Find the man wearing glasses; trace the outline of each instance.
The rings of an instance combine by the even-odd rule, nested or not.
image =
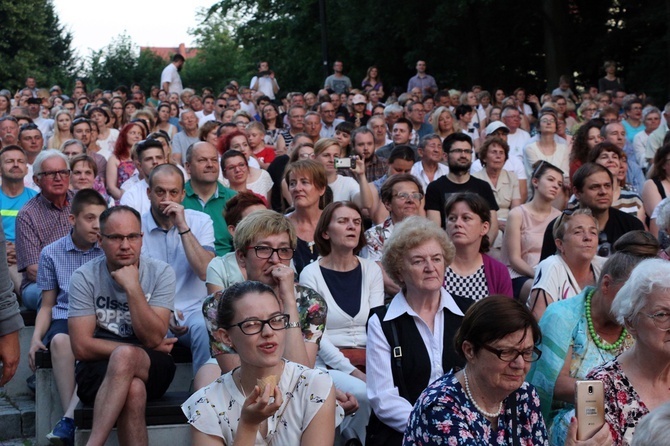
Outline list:
[[[177,339],[165,339],[174,304],[175,273],[169,265],[162,261],[141,255],[142,238],[140,214],[125,205],[106,209],[100,216],[98,242],[104,254],[80,267],[72,276],[69,289],[68,327],[73,351],[78,362],[75,372],[78,396],[86,405],[94,405],[93,425],[89,443],[104,444],[116,422],[120,444],[147,445],[148,441],[144,414],[147,400],[158,398],[164,394],[174,377],[175,365],[169,353]]]
[[[202,302],[208,292],[204,281],[208,265],[215,255],[213,221],[206,213],[186,208],[181,204],[185,196],[183,173],[173,164],[162,164],[153,169],[148,178],[148,196],[150,203],[150,210],[142,215],[142,232],[144,233],[143,254],[167,263],[178,273],[175,292],[175,313],[170,322],[170,331],[179,338],[178,342],[191,349],[193,359],[192,363],[194,376],[202,365],[211,358],[209,347],[209,337],[202,314]]]
[[[41,302],[41,292],[36,284],[39,256],[44,247],[68,234],[71,228],[69,220],[70,209],[73,192],[68,189],[70,177],[67,157],[59,151],[54,149],[50,149],[41,152],[35,159],[33,166],[33,179],[42,191],[25,204],[18,214],[16,221],[16,247],[17,267],[18,271],[23,273],[21,288],[23,304],[28,309],[37,310]]]
[[[487,182],[471,176],[470,171],[472,163],[472,139],[464,133],[455,133],[446,137],[443,143],[443,150],[446,154],[449,170],[448,174],[431,182],[426,189],[425,206],[427,217],[445,229],[445,204],[451,194],[465,192],[471,192],[480,195],[488,202],[491,212],[491,226],[488,233],[489,239],[492,245],[498,233],[497,212],[499,208],[491,188]]]

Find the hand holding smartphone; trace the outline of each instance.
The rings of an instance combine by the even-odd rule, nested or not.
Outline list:
[[[602,381],[596,380],[578,380],[575,384],[575,409],[578,425],[577,440],[586,440],[590,438],[602,427],[605,422],[604,415],[604,391]]]

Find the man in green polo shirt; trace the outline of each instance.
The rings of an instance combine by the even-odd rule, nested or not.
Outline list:
[[[214,223],[215,243],[216,255],[221,256],[233,250],[232,238],[227,228],[227,224],[223,216],[223,211],[228,200],[237,193],[218,182],[219,172],[218,154],[215,146],[207,142],[196,142],[187,149],[184,165],[191,178],[185,185],[186,195],[182,203],[185,208],[200,211],[209,215]]]

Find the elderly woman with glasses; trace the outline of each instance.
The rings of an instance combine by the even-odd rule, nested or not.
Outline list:
[[[642,262],[634,269],[628,280],[617,294],[612,304],[612,314],[620,325],[625,327],[635,340],[634,345],[613,360],[592,370],[586,379],[603,380],[605,391],[605,419],[610,429],[615,445],[630,445],[638,421],[651,411],[670,400],[670,345],[668,341],[670,329],[670,287],[668,280],[670,273],[670,263],[661,259],[650,259]]]
[[[498,445],[519,444],[548,445],[547,433],[539,405],[539,399],[534,387],[524,380],[531,364],[540,358],[541,353],[536,346],[541,340],[540,328],[527,308],[520,303],[502,296],[491,296],[473,305],[466,313],[454,339],[454,347],[466,364],[462,370],[449,372],[426,388],[417,400],[405,431],[404,445],[424,445],[447,444],[472,445]],[[576,441],[577,425],[576,420],[571,425],[571,433],[565,444],[611,445],[611,439],[605,425],[587,442]]]
[[[566,186],[571,182],[566,172],[569,172],[569,152],[568,147],[564,144],[558,143],[554,138],[557,132],[558,118],[557,113],[552,109],[546,108],[540,111],[538,131],[539,139],[525,146],[523,156],[528,179],[532,173],[532,167],[537,161],[544,160],[558,167],[563,171],[565,176],[564,183]]]

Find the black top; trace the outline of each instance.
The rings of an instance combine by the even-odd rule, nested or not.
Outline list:
[[[608,220],[605,226],[600,232],[607,236],[606,242],[612,245],[623,235],[629,231],[638,230],[644,230],[644,225],[639,219],[617,209],[610,207]],[[556,218],[550,222],[545,231],[540,261],[556,253],[556,245],[553,236],[553,228]]]
[[[267,171],[273,181],[273,185],[271,191],[271,200],[270,204],[272,209],[278,212],[283,212],[284,206],[284,202],[282,192],[282,182],[285,169],[289,161],[289,155],[282,155],[277,157],[276,157],[268,167]]]
[[[341,272],[319,266],[327,286],[337,305],[352,318],[356,316],[360,310],[362,282],[362,269],[360,261],[353,270]]]
[[[317,246],[314,242],[307,242],[297,237],[297,244],[293,259],[294,265],[296,269],[297,274],[299,275],[304,267],[313,262],[317,260],[319,254]]]
[[[489,206],[492,211],[498,211],[499,207],[492,190],[489,184],[485,181],[471,176],[467,182],[461,184],[452,182],[446,175],[431,182],[426,189],[425,206],[425,211],[432,210],[440,212],[440,220],[442,228],[446,228],[445,221],[446,217],[445,212],[445,205],[449,197],[456,193],[471,192],[481,196],[488,202]]]

